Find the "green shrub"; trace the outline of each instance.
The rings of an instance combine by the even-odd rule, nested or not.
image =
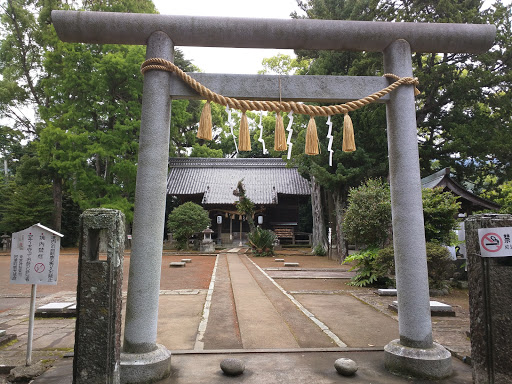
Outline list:
[[[350,285],[362,287],[369,285],[389,285],[394,283],[388,276],[387,268],[381,267],[378,261],[379,253],[380,249],[373,247],[350,255],[344,260],[343,264],[355,262],[355,265],[350,268],[350,271],[357,270],[356,275],[351,280]]]
[[[426,242],[426,247],[428,274],[429,286],[430,289],[443,289],[447,287],[447,281],[452,275],[455,268],[447,248],[436,242]],[[389,279],[395,273],[394,260],[394,248],[391,246],[378,250],[378,255],[372,261],[373,274],[377,276],[387,276]]]
[[[449,192],[444,192],[440,186],[439,188],[430,189],[426,188],[422,190],[423,209],[425,230],[425,237],[427,242],[431,242],[436,241],[442,244],[451,245],[455,245],[456,240],[454,230],[458,228],[458,224],[457,215],[461,204],[456,201],[459,198]]]
[[[248,235],[248,239],[252,249],[253,254],[257,257],[264,256],[274,256],[274,243],[276,238],[276,234],[272,231],[260,228],[261,227],[255,227]]]
[[[173,238],[177,241],[180,248],[188,248],[188,239],[195,233],[200,232],[207,228],[211,223],[208,212],[198,205],[192,202],[187,202],[175,208],[168,216],[168,228],[173,234]]]
[[[313,250],[313,254],[317,256],[326,256],[327,253],[323,246],[319,245],[317,245]]]
[[[389,185],[385,182],[380,180],[370,179],[364,184],[357,188],[352,188],[349,193],[348,206],[343,223],[343,230],[348,240],[355,243],[364,244],[368,247],[381,247],[389,241],[391,232],[391,206]]]

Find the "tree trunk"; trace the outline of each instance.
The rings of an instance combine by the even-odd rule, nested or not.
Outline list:
[[[328,242],[327,244],[326,229],[324,219],[324,213],[322,201],[321,186],[317,182],[314,176],[311,176],[311,199],[312,209],[313,223],[312,246],[314,250],[316,246],[321,246],[325,250],[327,250]]]
[[[335,237],[337,253],[337,260],[343,262],[348,255],[348,245],[345,237],[343,231],[342,225],[345,213],[345,207],[346,203],[343,199],[341,192],[342,191],[336,190],[332,193],[334,205],[335,219],[335,229],[336,235]]]
[[[54,208],[52,220],[53,229],[58,232],[61,232],[62,210],[62,178],[55,176],[53,183],[53,198]]]

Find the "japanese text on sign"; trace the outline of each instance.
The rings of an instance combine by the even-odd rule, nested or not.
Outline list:
[[[512,256],[512,244],[511,240],[512,234],[512,227],[501,227],[497,228],[482,228],[478,229],[478,233],[481,255],[483,257],[501,257]]]
[[[60,249],[60,238],[62,235],[45,227],[40,224],[37,224],[22,231],[13,234],[12,239],[10,275],[10,282],[17,284],[32,284],[55,285],[57,282],[58,258]]]

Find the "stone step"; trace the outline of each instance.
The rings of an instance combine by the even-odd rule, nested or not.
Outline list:
[[[452,306],[447,304],[436,301],[430,301],[430,305],[431,315],[434,316],[456,316],[455,312],[452,307]],[[398,312],[398,301],[393,301],[393,303],[389,304],[388,308],[394,311]]]
[[[380,296],[397,296],[397,289],[378,289],[376,293]]]
[[[284,265],[286,267],[298,267],[299,265],[299,263],[297,262],[285,262]]]
[[[176,268],[184,267],[186,266],[186,262],[171,262],[169,265],[169,267]]]
[[[65,317],[74,316],[76,313],[76,303],[70,302],[52,302],[37,308],[35,314],[40,317]]]

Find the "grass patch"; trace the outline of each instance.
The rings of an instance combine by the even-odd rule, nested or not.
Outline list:
[[[15,344],[20,340],[17,339],[15,339],[13,340],[9,342],[8,342],[0,347],[0,350],[4,349]]]

